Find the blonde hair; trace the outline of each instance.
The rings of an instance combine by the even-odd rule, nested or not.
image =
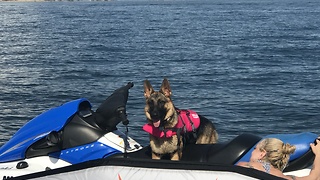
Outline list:
[[[268,162],[274,167],[282,171],[286,166],[289,160],[291,154],[293,154],[296,149],[296,147],[287,143],[283,143],[280,139],[274,138],[269,138],[262,140],[260,143],[260,147],[259,147],[261,151],[264,150],[266,151],[266,154],[263,159],[264,161]]]

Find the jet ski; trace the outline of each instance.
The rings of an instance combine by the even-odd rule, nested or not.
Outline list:
[[[108,179],[139,179],[143,180],[156,179],[184,179],[188,180],[203,179],[237,179],[250,180],[254,179],[277,180],[281,178],[254,169],[236,166],[236,163],[240,161],[248,161],[251,153],[258,142],[265,138],[273,137],[278,138],[288,143],[294,144],[297,148],[294,154],[290,156],[290,161],[283,172],[288,175],[303,176],[309,174],[314,159],[314,155],[311,150],[309,144],[314,141],[318,137],[315,133],[305,132],[296,134],[272,134],[262,138],[256,135],[250,134],[242,134],[229,141],[215,144],[191,144],[187,145],[183,152],[183,158],[179,161],[172,161],[168,159],[160,160],[152,160],[150,146],[143,147],[138,151],[114,154],[102,159],[93,160],[65,167],[16,177],[11,179],[17,180],[24,179],[44,179],[48,180],[65,179],[89,180]]]
[[[133,83],[130,83],[116,90],[93,112],[91,102],[84,98],[79,99],[68,102],[58,107],[49,110],[32,119],[16,132],[9,141],[0,148],[0,173],[1,177],[13,177],[21,175],[63,167],[91,160],[105,158],[116,153],[133,152],[143,148],[140,144],[116,128],[121,121],[123,125],[127,126],[129,122],[126,113],[126,106],[128,98],[129,89],[133,87]]]
[[[284,172],[288,174],[300,176],[308,174],[315,158],[309,145],[319,136],[311,132],[306,132],[295,134],[271,134],[265,137],[249,134],[241,134],[231,140],[214,144],[189,144],[184,148],[182,159],[178,161],[172,161],[168,159],[158,160],[152,160],[150,146],[144,147],[124,133],[119,131],[116,126],[121,122],[126,126],[129,122],[126,116],[126,106],[129,90],[133,86],[133,82],[126,85],[118,89],[101,104],[96,111],[93,111],[90,102],[84,98],[72,101],[50,110],[36,117],[25,125],[4,145],[0,149],[0,175],[5,179],[75,179],[79,180],[110,179],[177,179],[201,179],[205,178],[216,179],[279,179],[279,178],[257,170],[236,166],[238,161],[249,161],[251,153],[258,142],[264,138],[274,137],[296,146],[296,152],[290,156],[290,160]]]

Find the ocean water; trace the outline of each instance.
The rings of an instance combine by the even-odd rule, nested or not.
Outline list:
[[[269,134],[311,132],[319,134],[320,120],[320,1],[316,0],[305,1],[295,0],[258,0],[170,1],[128,1],[94,2],[0,2],[0,146],[4,143],[24,124],[44,111],[71,100],[83,97],[90,99],[94,109],[117,88],[131,82],[135,84],[130,93],[127,108],[129,123],[129,135],[144,145],[148,143],[148,135],[140,129],[146,121],[144,110],[143,81],[148,78],[156,90],[159,89],[162,80],[165,76],[170,80],[175,105],[180,108],[192,109],[205,116],[214,122],[220,136],[220,141],[227,141],[242,133],[252,133],[262,136]]]

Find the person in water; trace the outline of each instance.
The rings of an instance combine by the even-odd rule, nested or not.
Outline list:
[[[311,143],[310,146],[315,156],[313,167],[310,172],[308,176],[300,177],[293,176],[289,175],[283,175],[283,171],[287,164],[289,160],[290,156],[295,151],[296,147],[287,143],[284,143],[280,140],[276,138],[268,138],[264,139],[258,143],[252,152],[251,157],[249,162],[240,162],[236,165],[256,169],[285,179],[292,180],[320,180],[320,145],[318,145],[320,141],[318,138],[315,143]]]

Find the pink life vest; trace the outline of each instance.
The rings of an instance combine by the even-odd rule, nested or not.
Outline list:
[[[162,138],[165,137],[167,138],[172,137],[172,136],[177,134],[177,130],[181,129],[181,134],[194,131],[199,127],[200,123],[200,119],[197,113],[191,110],[177,110],[178,116],[178,122],[174,128],[166,129],[160,129],[156,127],[153,126],[153,124],[146,124],[143,126],[143,130],[156,137]]]

